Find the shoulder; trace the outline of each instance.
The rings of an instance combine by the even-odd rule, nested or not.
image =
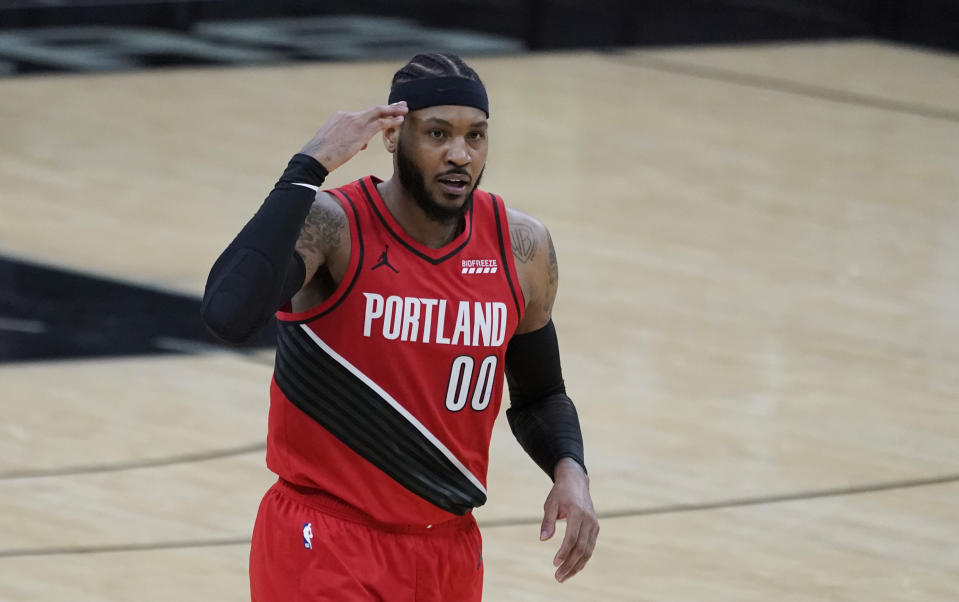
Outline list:
[[[517,333],[527,332],[539,329],[549,321],[557,290],[558,280],[558,271],[556,255],[550,234],[543,222],[523,212],[512,209],[507,209],[510,238],[517,273],[526,303],[526,312],[518,328]]]
[[[348,250],[349,242],[349,226],[346,212],[338,200],[330,192],[318,191],[303,225],[295,248],[306,261],[308,274],[313,274],[318,266],[326,264],[328,260],[339,255],[342,250]]]
[[[536,218],[516,209],[507,208],[506,212],[512,248],[515,259],[522,264],[527,264],[535,259],[538,251],[543,251],[549,243],[549,232],[545,225]]]
[[[326,214],[334,215],[343,215],[345,218],[345,212],[340,202],[330,191],[325,190],[321,190],[317,192],[310,211],[315,211]]]
[[[315,230],[319,233],[325,233],[338,232],[347,226],[347,214],[340,202],[328,191],[318,191],[316,195],[305,223],[305,227]],[[327,243],[332,242],[327,239]]]

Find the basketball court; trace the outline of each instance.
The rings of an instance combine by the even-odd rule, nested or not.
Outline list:
[[[558,251],[561,279],[555,312],[568,388],[581,414],[594,501],[603,526],[595,555],[584,572],[561,586],[552,579],[551,559],[561,541],[538,542],[539,523],[550,480],[522,453],[501,416],[493,438],[487,505],[477,512],[485,543],[487,601],[951,601],[959,599],[959,114],[959,57],[869,40],[516,55],[470,60],[486,83],[491,99],[490,157],[483,186],[548,224]],[[274,479],[263,463],[272,353],[234,350],[166,339],[166,354],[0,363],[0,601],[241,600],[248,596],[247,557],[256,505]],[[391,75],[409,56],[387,61],[156,70],[136,73],[26,76],[0,80],[0,255],[199,299],[212,261],[259,205],[291,156],[334,110],[358,110],[384,101]],[[377,141],[326,181],[334,187],[368,174],[389,175],[390,157]],[[0,334],[54,331],[50,325],[0,317]],[[70,316],[71,290],[62,290],[63,313]]]

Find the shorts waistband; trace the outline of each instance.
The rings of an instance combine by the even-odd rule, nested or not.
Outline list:
[[[427,535],[466,529],[476,523],[471,512],[443,522],[426,525],[422,524],[397,524],[380,522],[357,508],[322,490],[299,485],[280,478],[274,486],[290,497],[303,504],[326,514],[343,520],[360,524],[386,533]]]

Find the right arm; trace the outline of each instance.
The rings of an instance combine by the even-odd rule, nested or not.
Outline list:
[[[203,322],[214,335],[229,343],[242,343],[264,326],[272,315],[310,282],[319,268],[326,264],[331,249],[326,243],[334,239],[329,234],[334,225],[325,220],[343,218],[342,213],[331,213],[330,203],[336,203],[325,193],[315,193],[328,173],[343,164],[364,148],[373,135],[384,129],[400,126],[407,111],[405,102],[392,105],[375,107],[359,113],[338,113],[332,116],[298,154],[294,156],[283,175],[258,211],[216,261],[209,275],[201,308]]]

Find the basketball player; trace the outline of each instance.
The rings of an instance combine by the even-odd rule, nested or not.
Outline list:
[[[264,204],[212,267],[201,309],[207,326],[218,336],[234,343],[248,338],[276,312],[280,328],[269,416],[267,466],[280,477],[262,501],[254,529],[250,563],[252,598],[258,602],[305,600],[474,601],[481,599],[483,568],[480,536],[471,510],[487,501],[485,487],[491,429],[499,409],[505,373],[510,389],[509,425],[522,446],[555,483],[545,502],[540,538],[550,539],[558,519],[566,519],[566,533],[553,562],[560,583],[582,570],[592,553],[600,527],[590,497],[577,412],[565,391],[551,312],[558,284],[557,259],[549,234],[541,222],[507,207],[499,197],[478,188],[487,157],[489,108],[485,88],[476,73],[455,55],[417,55],[394,75],[388,105],[332,116],[292,160]],[[362,150],[378,131],[393,158],[394,174],[386,182],[370,176],[334,190],[318,190],[327,175]]]

